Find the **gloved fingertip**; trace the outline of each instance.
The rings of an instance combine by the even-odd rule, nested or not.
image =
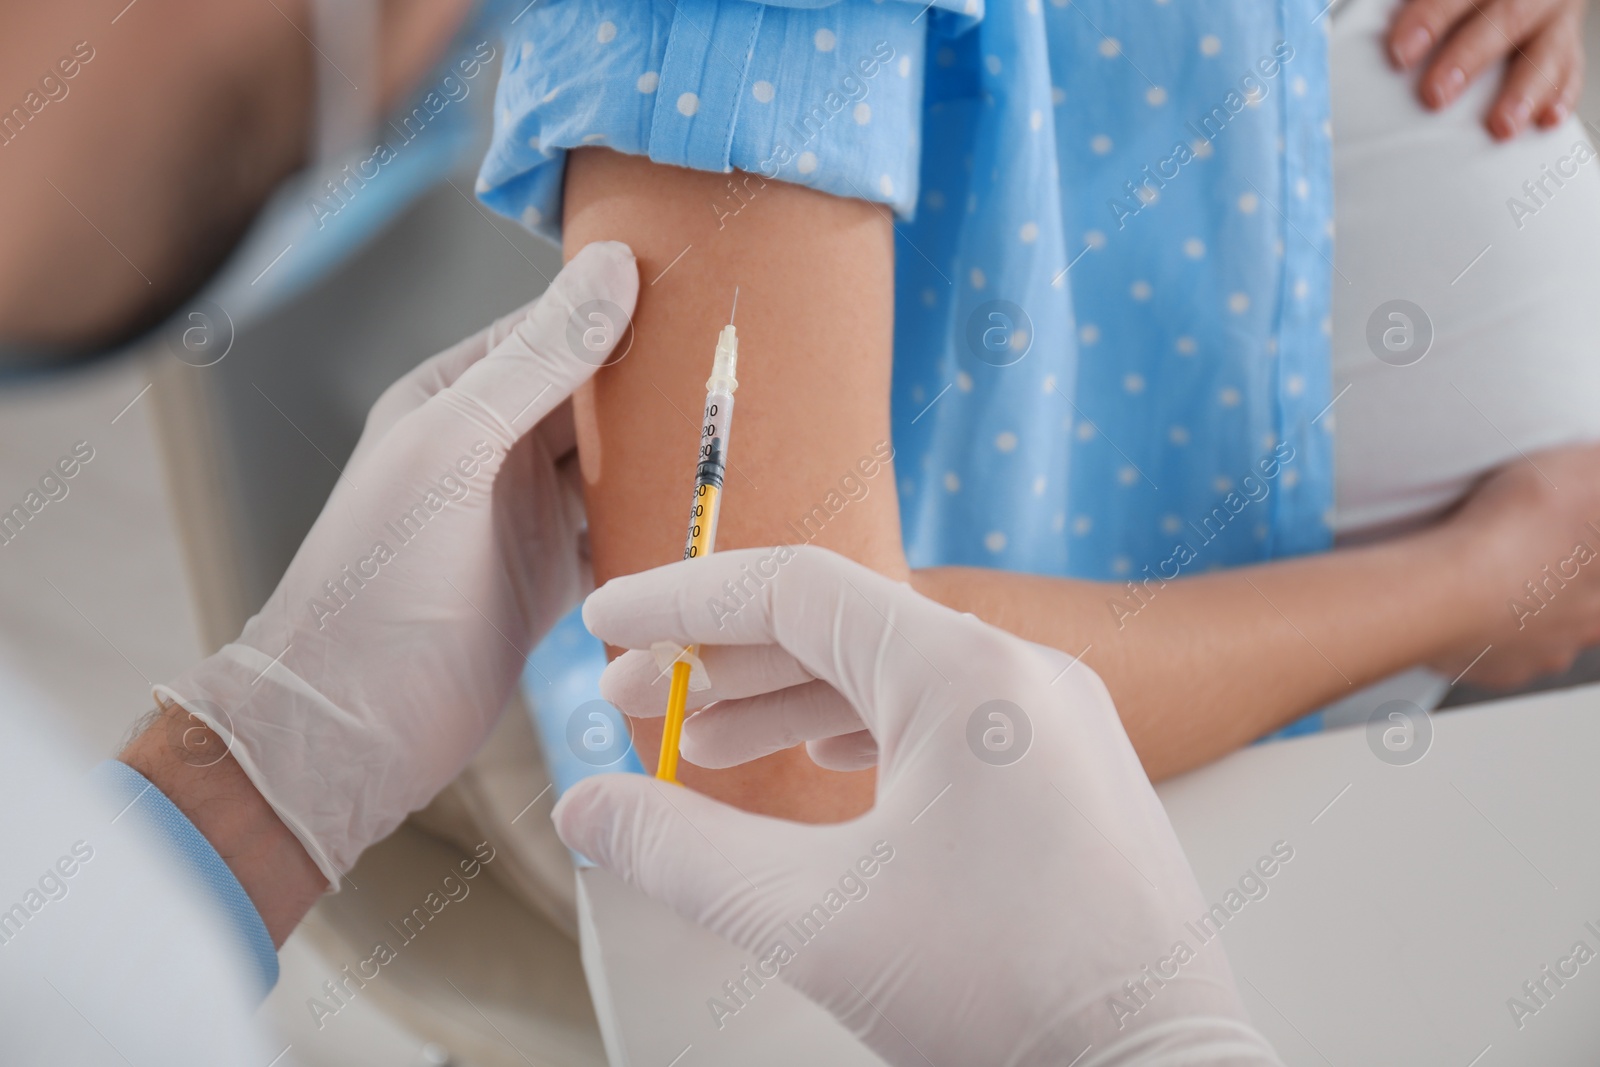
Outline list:
[[[637,302],[639,282],[636,258],[630,246],[621,241],[597,241],[584,246],[563,269],[563,275],[570,275],[587,290],[586,299],[609,299],[630,316]]]
[[[606,666],[600,678],[599,691],[602,698],[631,717],[651,717],[664,714],[664,704],[659,710],[653,706],[660,701],[648,701],[642,696],[649,693],[654,677],[665,677],[654,667],[654,658],[650,653],[639,650],[629,650]]]
[[[586,258],[599,259],[622,262],[636,267],[636,258],[630,246],[626,242],[611,240],[590,242],[578,251],[571,262]]]
[[[683,790],[681,786],[636,773],[608,773],[581,780],[566,791],[554,807],[551,817],[558,835],[567,846],[625,880],[633,881],[639,873],[642,848],[651,843],[659,843],[663,835],[681,831],[669,824],[682,820],[678,807],[663,797],[666,790],[681,791],[684,795],[676,804],[692,803],[693,794]]]
[[[567,847],[600,863],[602,858],[596,855],[609,832],[611,806],[607,803],[602,782],[597,778],[580,780],[564,792],[554,806],[550,816],[558,836]]]
[[[868,730],[861,731],[809,741],[806,745],[808,755],[814,763],[827,770],[846,772],[865,770],[877,766],[879,754],[876,740]]]
[[[745,759],[729,758],[727,753],[723,752],[715,740],[708,740],[704,732],[692,727],[693,717],[686,723],[680,741],[680,759],[698,767],[711,770],[726,769],[768,754],[764,752],[752,755]]]
[[[598,623],[597,614],[600,609],[593,606],[596,597],[606,586],[602,586],[594,590],[586,596],[581,606],[580,616],[586,630],[593,636],[602,640],[596,629]]]
[[[624,709],[623,695],[625,687],[623,681],[618,678],[615,666],[620,658],[607,665],[599,679],[598,690],[601,698],[620,710]]]
[[[614,615],[613,606],[618,603],[619,592],[614,578],[588,594],[582,605],[581,616],[586,629],[595,637],[605,642],[609,619]]]

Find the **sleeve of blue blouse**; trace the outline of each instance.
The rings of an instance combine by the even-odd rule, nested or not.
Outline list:
[[[758,3],[747,0],[547,0],[526,10],[508,27],[506,57],[498,87],[493,138],[480,172],[477,190],[485,204],[553,240],[559,240],[565,153],[572,148],[594,144],[671,165],[716,172],[739,170],[887,205],[908,218],[916,202],[920,154],[923,69],[931,6],[982,14],[978,0],[837,0]]]

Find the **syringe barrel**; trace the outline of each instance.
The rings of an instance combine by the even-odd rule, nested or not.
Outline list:
[[[684,554],[684,559],[697,558],[713,552],[722,489],[725,482],[727,449],[733,409],[733,392],[715,388],[706,396],[695,482],[694,496]]]

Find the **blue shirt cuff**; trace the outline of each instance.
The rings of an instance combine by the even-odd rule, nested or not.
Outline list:
[[[185,815],[145,777],[124,763],[109,759],[91,770],[91,778],[129,812],[136,812],[155,836],[168,842],[191,881],[205,886],[224,915],[238,957],[257,978],[262,999],[275,986],[280,971],[276,952],[260,914],[225,861]]]
[[[484,204],[559,242],[564,166],[567,150],[593,144],[675,166],[720,173],[741,170],[749,176],[730,180],[725,195],[707,205],[721,224],[771,179],[804,185],[835,195],[885,203],[907,218],[915,208],[920,156],[923,66],[929,20],[917,17],[921,3],[753,3],[742,0],[670,0],[636,4],[613,0],[564,0],[534,6],[510,25],[496,97],[494,136],[480,170],[477,191]]]

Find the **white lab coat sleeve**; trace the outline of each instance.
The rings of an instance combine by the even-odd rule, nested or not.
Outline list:
[[[131,766],[111,759],[95,767],[89,776],[100,791],[115,802],[124,819],[137,818],[148,831],[154,842],[163,845],[183,876],[209,896],[226,919],[225,932],[237,958],[247,966],[255,980],[262,1000],[276,983],[279,971],[276,951],[260,914],[227,864],[191,821],[159,790]]]
[[[183,833],[188,820],[160,831],[163,796],[154,788],[121,800],[138,776],[126,768],[92,774],[53,733],[43,703],[22,695],[12,679],[0,674],[0,1000],[0,1062],[15,1067],[116,1064],[264,1065],[282,1050],[266,1041],[251,1016],[263,990],[261,962],[242,948],[240,918],[211,884],[226,866],[195,852]]]

